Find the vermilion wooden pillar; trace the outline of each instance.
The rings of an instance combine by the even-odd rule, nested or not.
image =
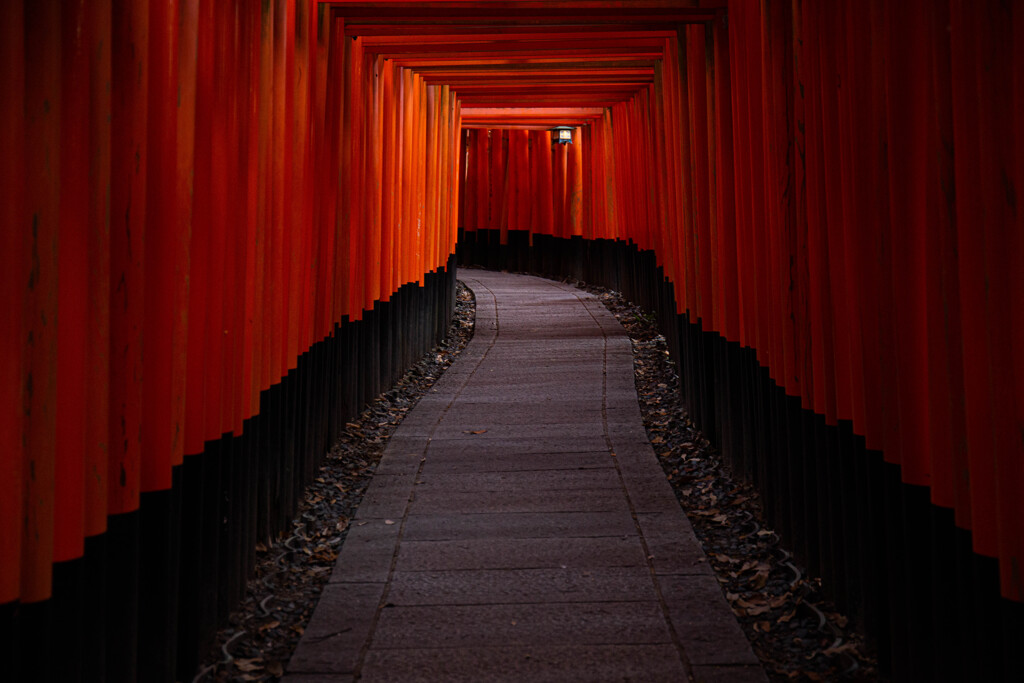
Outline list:
[[[1010,262],[1008,268],[1010,279],[1008,290],[1010,317],[1008,321],[1010,330],[1009,346],[1014,372],[1013,382],[1015,402],[1013,418],[1015,431],[1024,434],[1024,356],[1011,350],[1024,348],[1024,212],[1018,209],[1008,227],[1007,251]],[[1016,11],[1013,17],[1011,59],[1012,108],[1013,120],[1019,120],[1024,114],[1024,12]],[[1021,529],[1022,515],[1016,515],[1006,529],[1006,536],[1009,540],[1007,552],[1009,566],[1024,566],[1024,529]],[[1017,188],[1024,186],[1024,135],[1015,132],[1011,156],[1013,160],[1011,175]],[[1021,472],[1021,458],[1009,463],[1011,469],[1005,478],[1008,486],[1015,486],[1012,482],[1016,481],[1016,493],[1024,489],[1024,477]],[[1004,574],[1003,591],[1008,597],[1018,602],[1024,602],[1024,586],[1011,574],[1012,581],[1006,583]]]
[[[714,52],[714,89],[711,95],[714,105],[714,125],[716,182],[715,197],[716,227],[718,235],[718,266],[719,311],[718,318],[722,334],[730,341],[739,341],[739,318],[736,231],[735,222],[735,175],[732,118],[730,51],[729,35],[726,25],[726,13],[719,12],[711,26]]]
[[[25,206],[27,222],[21,222],[27,250],[19,255],[27,265],[27,293],[22,284],[25,318],[20,326],[22,333],[18,345],[24,345],[26,355],[20,383],[24,419],[22,441],[25,458],[20,469],[23,479],[21,578],[20,598],[24,602],[35,602],[49,598],[53,549],[53,500],[56,415],[56,368],[57,355],[58,247],[60,196],[60,116],[61,14],[59,3],[44,2],[25,7],[24,23],[25,73],[24,128],[22,134],[28,142],[25,147]]]
[[[91,16],[83,3],[64,7],[62,16],[60,162],[61,201],[58,262],[59,266],[57,348],[57,384],[55,466],[54,561],[59,562],[81,557],[84,549],[86,417],[84,409],[87,388],[89,289],[89,124],[90,67],[88,53],[91,47]]]
[[[150,491],[170,488],[173,447],[174,417],[172,406],[180,403],[174,395],[172,386],[175,344],[175,323],[184,313],[176,293],[178,283],[186,271],[188,243],[177,235],[183,224],[178,217],[177,165],[178,19],[177,2],[154,5],[151,15],[149,74],[146,188],[147,236],[145,251],[144,330],[146,345],[143,361],[144,382],[143,386],[142,441],[141,485],[143,490]]]
[[[806,94],[804,98],[804,131],[805,205],[808,258],[808,290],[811,373],[813,384],[811,406],[815,412],[825,417],[826,424],[836,425],[836,398],[829,257],[826,186],[824,179],[823,114],[821,95],[821,33],[817,29],[817,7],[809,5],[802,8],[800,33],[803,43],[801,70]]]
[[[970,472],[970,524],[975,551],[993,557],[997,552],[996,511],[993,424],[988,394],[988,363],[986,307],[987,300],[984,264],[986,244],[985,221],[998,219],[988,213],[995,207],[984,207],[984,183],[986,177],[982,149],[991,142],[982,139],[984,122],[979,99],[982,95],[980,84],[982,40],[974,10],[955,0],[950,1],[950,17],[957,29],[951,33],[952,81],[952,103],[954,132],[957,234],[956,253],[958,267],[963,349],[964,407],[967,453]]]
[[[214,83],[212,66],[213,19],[212,6],[200,4],[196,13],[194,115],[193,133],[194,147],[193,189],[191,217],[192,235],[189,246],[189,277],[186,396],[184,454],[191,455],[202,453],[207,436],[208,395],[207,382],[212,380],[207,372],[206,341],[208,337],[207,327],[214,325],[206,290],[209,285],[211,270],[210,243],[212,230],[210,213],[211,171],[209,154],[201,151],[210,149],[212,142],[211,116],[208,111],[212,105]]]
[[[0,460],[0,604],[14,602],[21,594],[22,527],[24,510],[23,477],[26,458],[23,436],[26,423],[23,411],[18,408],[24,399],[27,350],[23,343],[27,313],[22,288],[27,280],[31,261],[26,228],[31,226],[25,197],[26,129],[25,19],[23,3],[16,0],[0,6],[0,79],[9,89],[0,103],[0,143],[7,152],[0,160],[0,183],[11,192],[6,201],[0,203],[0,224],[17,228],[0,230],[0,321],[9,334],[0,335],[0,438],[0,447],[8,455]]]
[[[110,512],[114,514],[131,511],[137,508],[141,473],[141,418],[143,379],[142,353],[144,322],[147,140],[148,46],[149,23],[147,9],[115,2],[113,6],[112,62],[113,66],[111,156],[111,344],[110,463]]]
[[[171,253],[176,254],[174,271],[171,276],[173,317],[171,325],[172,342],[171,351],[171,413],[172,441],[171,464],[175,466],[182,464],[188,429],[186,403],[188,388],[190,317],[190,283],[194,272],[190,265],[193,209],[196,115],[196,94],[199,0],[180,0],[177,4],[178,15],[170,19],[178,24],[176,66],[177,83],[175,89],[177,106],[175,144],[174,202],[176,207],[176,224],[172,228]]]

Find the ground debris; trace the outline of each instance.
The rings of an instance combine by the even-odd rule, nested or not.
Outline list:
[[[633,343],[635,382],[647,433],[667,477],[691,522],[730,605],[772,681],[878,681],[877,665],[854,624],[823,597],[818,580],[810,578],[783,547],[777,534],[765,526],[760,495],[752,486],[733,479],[715,449],[687,417],[674,364],[669,358],[666,341],[657,328],[655,317],[627,301],[619,292],[572,282],[597,296],[625,328]]]
[[[306,490],[290,536],[276,540],[272,545],[257,544],[255,575],[249,582],[244,600],[230,616],[228,625],[217,633],[216,642],[194,680],[198,683],[225,683],[229,681],[279,681],[328,580],[357,507],[383,453],[387,440],[407,413],[430,388],[470,340],[474,330],[475,308],[472,292],[459,281],[457,288],[455,314],[444,342],[430,351],[392,387],[349,423],[322,462],[322,466]]]

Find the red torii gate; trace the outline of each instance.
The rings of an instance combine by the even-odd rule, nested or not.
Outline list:
[[[652,253],[685,320],[751,352],[784,394],[831,426],[848,425],[939,508],[952,510],[979,555],[997,559],[1003,598],[1024,601],[1024,444],[1024,213],[1017,208],[1024,171],[1024,137],[1012,124],[1024,118],[1024,11],[998,2],[611,2],[208,2],[177,0],[150,5],[107,0],[74,3],[14,0],[0,8],[3,101],[0,105],[4,346],[0,355],[0,605],[32,605],[50,598],[52,563],[72,562],[114,521],[137,513],[143,494],[170,491],[187,455],[200,457],[213,442],[245,436],[247,422],[266,412],[266,393],[299,368],[314,347],[435,274],[449,272],[459,228],[618,241]],[[576,126],[579,144],[551,151],[544,130],[560,123]],[[460,184],[466,144],[475,183]],[[498,182],[516,201],[492,193]]]

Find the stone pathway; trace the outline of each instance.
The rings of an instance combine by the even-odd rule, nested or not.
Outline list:
[[[597,299],[574,288],[539,278],[472,270],[459,272],[478,300],[474,340],[396,430],[352,524],[330,582],[289,665],[285,683],[322,683],[346,681],[697,681],[760,682],[768,680],[734,618],[645,436],[635,393],[630,342],[619,324]]]

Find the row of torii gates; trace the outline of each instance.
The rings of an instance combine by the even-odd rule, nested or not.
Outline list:
[[[0,618],[4,665],[38,680],[188,678],[217,623],[240,596],[256,543],[284,529],[310,473],[342,423],[441,337],[451,313],[456,260],[577,277],[617,287],[657,312],[679,364],[690,411],[740,473],[762,487],[772,519],[837,600],[862,623],[896,679],[1019,676],[1012,645],[1024,642],[1024,229],[1024,54],[1024,6],[998,1],[612,0],[397,2],[257,0],[8,0],[0,6],[1,351],[0,359]],[[555,126],[571,127],[572,145],[552,142]]]

